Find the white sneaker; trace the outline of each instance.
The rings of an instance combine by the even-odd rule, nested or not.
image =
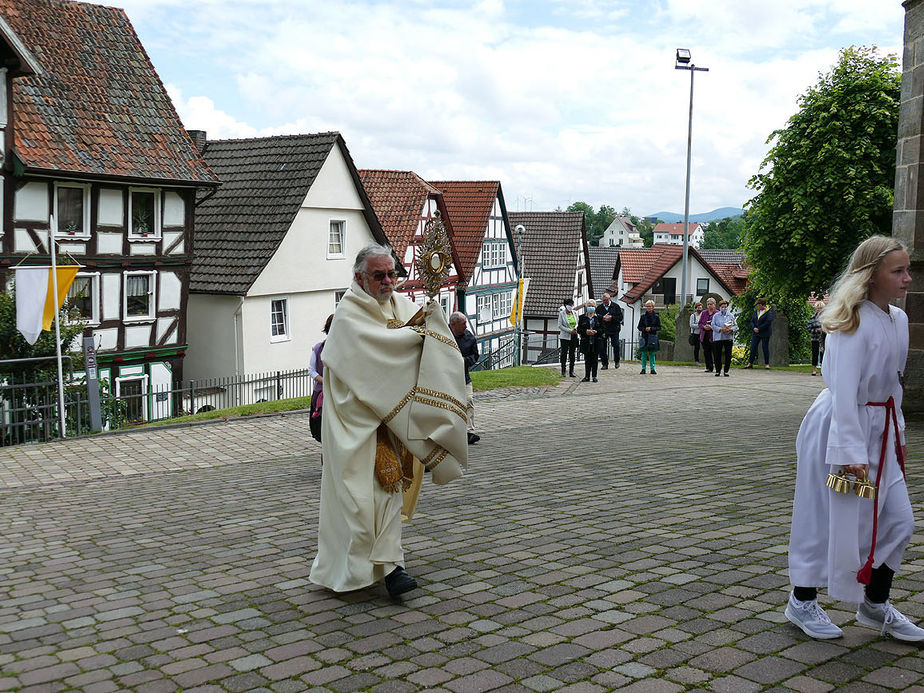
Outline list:
[[[818,604],[817,600],[798,601],[791,592],[785,611],[785,616],[805,633],[814,639],[832,639],[842,637],[843,633],[841,629],[833,624],[823,608]]]
[[[890,635],[896,639],[907,642],[919,642],[924,641],[924,629],[918,627],[902,614],[888,601],[882,604],[876,604],[865,600],[858,607],[856,618],[857,622],[868,627],[879,629],[883,635]]]

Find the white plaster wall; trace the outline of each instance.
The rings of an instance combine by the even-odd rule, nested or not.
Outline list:
[[[97,221],[98,224],[108,226],[124,226],[124,214],[123,193],[121,189],[109,188],[101,188],[99,192],[99,201]]]
[[[176,344],[178,333],[174,328],[172,334],[171,331],[177,324],[178,320],[176,317],[163,317],[156,320],[156,339],[157,343],[160,343],[164,336],[171,332],[171,338],[165,343],[170,344]]]
[[[151,256],[155,254],[156,247],[154,243],[144,242],[136,242],[130,244],[130,255],[135,256]]]
[[[66,252],[74,255],[86,253],[86,243],[59,243],[58,245],[60,252]]]
[[[172,371],[169,364],[164,362],[155,362],[149,364],[150,374],[150,389],[152,393],[151,399],[153,404],[153,410],[151,418],[156,419],[166,418],[172,416],[172,398],[168,395],[159,402],[157,393],[168,393],[172,386]]]
[[[144,325],[126,326],[124,330],[125,336],[125,349],[148,346],[151,344],[151,335],[152,327],[149,323]]]
[[[161,270],[160,274],[160,282],[158,294],[158,305],[160,311],[171,310],[179,310],[181,299],[181,280],[175,272]]]
[[[168,190],[163,193],[164,206],[163,221],[163,226],[183,226],[185,222],[185,205],[182,197],[175,192]]]
[[[14,221],[30,221],[49,222],[49,207],[48,184],[39,182],[29,182],[16,191],[14,203]]]
[[[30,253],[37,252],[36,245],[26,230],[17,227],[14,231],[14,248],[16,253]],[[47,233],[40,230],[35,231],[44,246],[47,239]]]
[[[244,371],[251,374],[277,370],[307,368],[311,348],[324,337],[322,330],[328,315],[334,312],[334,290],[315,291],[262,297],[248,297],[245,301],[243,313],[243,335]],[[271,332],[270,313],[272,298],[288,298],[290,340],[275,342],[270,341]]]
[[[170,248],[177,239],[182,236],[182,232],[177,232],[163,231],[163,245],[164,249]],[[169,251],[169,254],[183,254],[184,250],[184,242],[180,241],[173,249]]]
[[[348,168],[346,161],[338,148],[335,144],[310,189],[302,206],[307,207],[349,209],[362,210],[362,202]]]
[[[117,344],[118,332],[117,328],[95,329],[93,333],[96,343],[98,351],[112,350],[116,349]]]
[[[120,319],[121,315],[121,280],[122,278],[120,273],[107,272],[102,274],[101,278],[102,288],[102,320],[107,320]]]
[[[190,294],[187,303],[187,352],[184,358],[183,373],[185,379],[200,379],[236,375],[237,371],[235,361],[236,338],[235,333],[235,314],[240,304],[240,297],[199,294]]]
[[[295,221],[275,254],[249,291],[247,296],[261,296],[347,288],[352,282],[352,264],[358,250],[372,242],[373,238],[365,219],[360,212],[351,210],[325,209],[308,209],[302,208],[298,213]],[[327,254],[330,219],[346,219],[345,257],[338,259],[328,259]]]
[[[119,233],[103,232],[97,233],[97,250],[99,254],[106,254],[121,255],[123,246],[123,234]]]

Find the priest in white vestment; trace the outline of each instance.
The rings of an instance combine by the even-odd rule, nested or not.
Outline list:
[[[467,461],[465,393],[462,358],[439,304],[431,301],[424,309],[394,291],[396,277],[392,253],[388,247],[372,245],[359,252],[354,269],[354,282],[337,307],[322,357],[324,365],[322,442],[323,460],[317,554],[310,571],[310,581],[338,592],[360,589],[382,580],[393,597],[416,588],[417,584],[406,572],[401,537],[403,504],[407,515],[414,510],[403,503],[402,490],[417,491],[424,466],[435,483],[443,484],[460,476]]]

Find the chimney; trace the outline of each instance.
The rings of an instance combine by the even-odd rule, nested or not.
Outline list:
[[[207,132],[203,130],[187,130],[187,132],[191,138],[195,146],[200,153],[204,150],[207,142]]]

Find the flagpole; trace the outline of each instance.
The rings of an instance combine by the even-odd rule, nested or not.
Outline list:
[[[56,261],[55,220],[53,213],[50,217],[49,236],[49,245],[52,273],[52,284],[54,300],[54,314],[55,336],[57,370],[58,400],[59,437],[66,438],[64,400],[63,373],[60,332]]]

